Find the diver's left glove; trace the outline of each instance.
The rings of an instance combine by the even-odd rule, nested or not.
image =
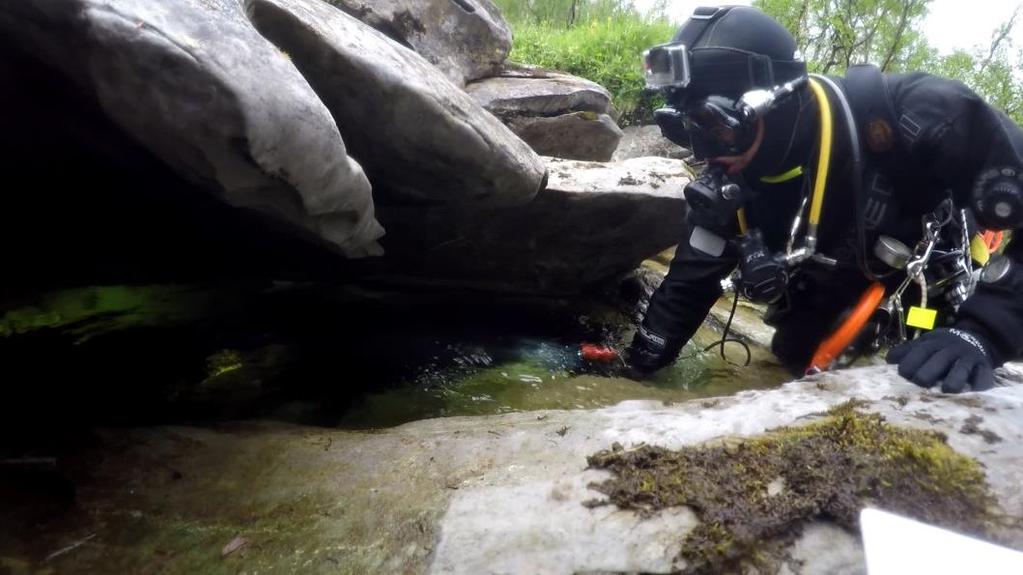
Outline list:
[[[914,340],[901,344],[890,351],[887,356],[888,363],[897,363],[899,375],[923,387],[932,387],[941,382],[942,391],[949,393],[961,393],[969,386],[975,391],[991,389],[994,385],[992,347],[977,334],[958,328],[942,328],[933,330]]]

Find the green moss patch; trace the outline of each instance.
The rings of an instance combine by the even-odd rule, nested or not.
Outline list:
[[[702,524],[686,535],[681,553],[688,573],[717,573],[742,571],[753,566],[762,572],[775,572],[787,549],[810,520],[830,520],[851,531],[857,530],[859,510],[871,505],[961,532],[988,536],[996,504],[979,463],[952,450],[940,433],[894,427],[877,414],[859,413],[851,403],[832,410],[823,420],[801,427],[779,428],[757,438],[670,450],[649,445],[626,451],[618,445],[588,457],[589,466],[613,472],[613,478],[592,486],[609,498],[596,504],[611,504],[648,514],[667,507],[688,505],[698,516]]]

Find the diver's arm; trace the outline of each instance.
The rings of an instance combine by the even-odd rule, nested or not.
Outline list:
[[[721,282],[736,266],[737,256],[733,247],[729,246],[721,257],[713,257],[690,247],[691,224],[687,221],[683,228],[683,233],[667,275],[653,295],[640,327],[630,346],[629,355],[629,365],[642,372],[652,372],[673,362],[677,357],[682,347],[695,333],[722,292]]]
[[[901,99],[904,104],[900,112],[900,131],[912,154],[932,169],[942,187],[952,190],[957,208],[972,208],[977,194],[984,194],[986,185],[992,185],[990,174],[1007,170],[1023,175],[1023,130],[1002,113],[988,105],[977,95],[961,83],[925,75],[915,76]],[[997,282],[981,282],[976,291],[960,308],[955,326],[980,335],[991,345],[993,365],[997,366],[1023,353],[1023,231],[1015,231],[1019,239],[1005,251],[1011,262],[1009,272]]]
[[[977,202],[995,181],[990,175],[1004,173],[1023,174],[1023,131],[1002,113],[989,106],[977,95],[961,83],[923,74],[910,74],[897,83],[895,103],[901,137],[913,161],[928,178],[920,188],[951,190],[956,207],[978,213]],[[991,369],[1020,355],[1023,350],[1023,245],[1009,245],[1005,255],[1010,264],[1007,272],[996,279],[990,276],[979,284],[974,294],[961,306],[951,329],[938,329],[889,353],[889,361],[899,364],[899,373],[918,384],[929,387],[940,382],[944,391],[959,392],[966,388],[983,389],[992,385]]]

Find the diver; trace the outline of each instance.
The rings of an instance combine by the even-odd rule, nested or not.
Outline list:
[[[645,52],[647,86],[661,90],[668,104],[654,113],[663,135],[707,164],[685,191],[688,210],[677,250],[664,281],[655,292],[625,356],[631,370],[644,377],[672,363],[727,287],[768,307],[763,321],[776,328],[771,351],[795,374],[836,367],[838,350],[821,360],[822,344],[839,335],[851,315],[860,315],[859,324],[841,340],[845,351],[894,333],[887,359],[904,377],[925,388],[940,384],[945,392],[988,389],[994,385],[992,370],[1023,352],[1023,237],[995,251],[990,234],[1023,226],[1023,130],[959,82],[921,73],[883,74],[873,65],[855,65],[842,77],[812,75],[797,57],[795,40],[783,26],[756,8],[732,6],[698,8],[668,43]]]

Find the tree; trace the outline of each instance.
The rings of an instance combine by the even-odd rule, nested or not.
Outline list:
[[[972,55],[962,51],[958,51],[940,60],[933,69],[937,73],[958,79],[968,85],[991,104],[1001,109],[1018,123],[1023,123],[1023,51],[1018,50],[1013,44],[1010,37],[1012,31],[1017,24],[1022,5],[1018,5],[1009,20],[993,30],[991,41],[987,48],[974,50]]]
[[[1002,109],[1018,123],[1023,123],[1023,53],[1012,44],[1011,33],[1016,26],[1021,7],[1017,7],[1011,18],[993,31],[989,46],[971,51],[959,50],[947,56],[940,55],[919,31],[931,0],[755,0],[754,5],[772,16],[793,33],[799,49],[812,72],[841,74],[849,65],[866,62],[877,64],[885,72],[924,71],[962,81],[994,106]]]
[[[794,34],[799,49],[813,71],[824,73],[840,72],[852,64],[870,62],[877,64],[885,71],[900,69],[910,55],[917,53],[926,42],[918,31],[931,0],[756,0],[754,5],[774,17]]]

